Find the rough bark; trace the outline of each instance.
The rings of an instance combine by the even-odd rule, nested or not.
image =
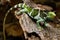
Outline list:
[[[38,6],[36,3],[35,4],[33,0],[23,0],[24,3],[30,7],[39,9],[44,10],[51,10],[49,11],[53,10],[53,8],[49,6],[39,4]]]
[[[29,40],[60,40],[60,30],[56,28],[52,27],[48,27],[48,28],[42,30],[37,27],[36,23],[35,23],[29,18],[27,14],[22,14],[20,17],[19,22],[24,32],[25,38]],[[35,35],[34,36],[34,34],[35,34]]]

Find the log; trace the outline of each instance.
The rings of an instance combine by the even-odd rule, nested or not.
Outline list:
[[[45,29],[42,29],[42,30],[37,27],[36,23],[31,20],[31,18],[28,18],[30,17],[26,14],[22,14],[20,17],[19,22],[23,30],[25,37],[25,39],[32,40],[60,40],[60,30],[56,28],[52,27],[51,28],[49,27]]]

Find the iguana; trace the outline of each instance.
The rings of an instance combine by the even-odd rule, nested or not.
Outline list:
[[[45,21],[48,19],[52,21],[55,17],[56,16],[55,12],[50,11],[46,11],[38,9],[33,9],[35,8],[30,7],[24,3],[25,4],[20,4],[20,6],[19,4],[20,8],[19,12],[15,12],[16,15],[20,15],[20,14],[24,13],[28,14],[31,18],[36,20],[37,25],[40,26],[40,24],[46,26],[47,22]]]
[[[56,15],[55,12],[50,11],[52,10],[52,8],[48,6],[44,6],[40,5],[39,6],[36,4],[31,0],[23,0],[24,2],[25,3],[20,3],[11,8],[10,9],[7,13],[13,9],[18,7],[19,9],[19,11],[14,13],[17,15],[21,15],[20,14],[24,13],[28,14],[31,18],[36,20],[37,25],[40,26],[40,24],[47,26],[44,24],[48,23],[46,21],[47,19],[52,20],[53,20]],[[47,13],[46,11],[47,9]],[[42,9],[43,9],[43,10],[42,11]],[[44,9],[45,9],[45,10],[44,11]]]

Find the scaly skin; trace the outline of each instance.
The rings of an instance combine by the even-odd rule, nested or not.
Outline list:
[[[41,12],[41,10],[40,9],[34,9],[34,8],[32,8],[25,4],[25,3],[23,3],[21,4],[21,3],[16,5],[14,7],[10,8],[10,10],[9,9],[7,13],[9,13],[12,9],[17,8],[21,9],[18,12],[15,13],[16,15],[20,15],[21,13],[25,13],[28,14],[32,18],[38,21],[35,22],[39,25],[40,23],[41,25],[45,25],[47,22],[45,21],[48,16],[49,20],[54,18],[56,15],[54,12],[45,12],[43,11]],[[43,16],[43,15],[46,15],[46,16]],[[51,16],[51,15],[53,15]],[[42,17],[41,17],[42,16]]]
[[[47,12],[47,13],[43,11],[43,12],[41,13],[41,10],[40,9],[35,9],[28,6],[28,5],[26,5],[25,3],[23,5],[21,5],[22,7],[21,7],[21,10],[19,11],[19,15],[20,13],[27,13],[30,17],[38,21],[36,21],[37,24],[40,25],[40,24],[45,26],[45,24],[47,23],[45,20],[48,18],[50,20],[52,19],[53,20],[56,15],[54,12]],[[44,17],[42,18],[41,15]],[[43,16],[43,15],[46,15],[46,16]],[[42,14],[43,14],[43,15]]]

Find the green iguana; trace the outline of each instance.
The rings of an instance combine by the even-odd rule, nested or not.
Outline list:
[[[20,3],[10,8],[11,9],[7,11],[9,12],[6,12],[8,13],[15,8],[18,8],[19,10],[19,11],[14,13],[17,15],[21,15],[19,14],[25,13],[29,15],[32,19],[36,20],[36,22],[38,26],[42,25],[47,26],[46,24],[49,24],[47,23],[47,19],[52,21],[55,17],[56,16],[55,12],[49,11],[53,9],[52,8],[48,6],[43,5],[39,5],[35,4],[32,0],[23,0],[24,3]],[[46,12],[46,10],[47,10],[47,11]],[[6,15],[7,15],[8,14],[6,14]]]
[[[55,12],[50,11],[46,11],[48,12],[38,9],[35,9],[31,7],[30,7],[24,3],[25,4],[20,4],[20,6],[19,4],[20,8],[19,12],[16,13],[16,15],[20,15],[20,14],[24,13],[28,14],[31,18],[36,20],[37,25],[40,26],[40,24],[44,25],[45,27],[47,23],[46,19],[47,21],[47,19],[52,21],[55,17],[56,16]]]

